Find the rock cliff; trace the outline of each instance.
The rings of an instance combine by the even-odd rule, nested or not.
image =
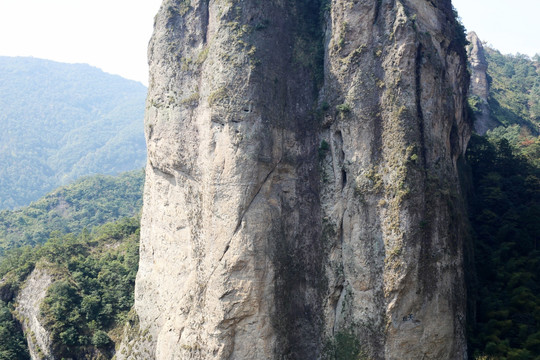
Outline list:
[[[457,170],[471,132],[465,108],[468,80],[462,29],[456,22],[450,1],[404,0],[261,1],[257,0],[165,0],[156,18],[154,34],[149,46],[150,82],[145,124],[148,152],[141,235],[140,264],[136,284],[135,317],[116,358],[121,359],[460,359],[467,357],[464,332],[463,233],[462,206]]]
[[[468,57],[471,68],[471,82],[470,86],[471,94],[477,96],[484,101],[487,102],[489,95],[489,84],[487,78],[488,63],[486,59],[484,49],[482,43],[475,32],[471,32],[466,36],[469,43],[467,50],[468,50]]]
[[[488,102],[490,86],[489,85],[487,72],[488,68],[488,62],[485,56],[485,51],[481,41],[475,32],[471,32],[466,36],[469,43],[467,50],[471,73],[470,94],[474,96],[478,97],[479,101],[476,115],[476,119],[474,123],[474,129],[476,133],[483,135],[489,130],[494,128],[500,125],[498,121],[490,117],[490,112]]]
[[[51,348],[52,344],[50,334],[44,327],[41,320],[40,311],[40,306],[46,295],[48,287],[54,282],[53,277],[46,267],[41,267],[33,270],[26,280],[22,288],[17,295],[15,303],[15,310],[19,321],[25,334],[31,359],[54,359]]]

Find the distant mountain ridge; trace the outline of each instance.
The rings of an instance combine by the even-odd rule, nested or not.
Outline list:
[[[145,143],[143,133],[143,122],[146,92],[146,87],[140,83],[107,73],[85,64],[67,64],[41,59],[21,57],[0,57],[0,125],[3,129],[0,133],[0,208],[12,208],[26,205],[58,186],[85,175],[97,173],[112,174],[143,167],[145,161]]]

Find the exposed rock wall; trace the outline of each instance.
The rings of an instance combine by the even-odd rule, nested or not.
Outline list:
[[[45,268],[40,267],[33,270],[24,283],[15,300],[15,309],[18,319],[22,326],[26,338],[31,359],[53,359],[51,348],[51,341],[49,332],[44,327],[40,320],[40,306],[46,295],[48,287],[52,284],[53,279],[49,271]]]
[[[488,102],[490,88],[487,73],[488,67],[488,63],[485,56],[485,52],[481,41],[475,32],[471,32],[466,36],[469,43],[467,50],[471,73],[470,94],[477,96],[480,100],[478,112],[476,115],[476,120],[474,124],[474,129],[476,133],[483,135],[489,130],[501,125],[496,120],[490,117],[490,112]]]
[[[488,63],[486,59],[484,49],[481,41],[475,32],[471,32],[466,36],[469,43],[468,50],[468,57],[471,68],[471,80],[470,89],[472,94],[477,96],[484,101],[487,102],[489,95],[489,84],[487,78]]]
[[[467,83],[467,70],[457,34],[447,31],[454,27],[449,2],[416,1],[381,2],[335,3],[332,9],[332,34],[329,40],[327,56],[327,81],[324,91],[331,104],[346,103],[351,110],[333,117],[322,134],[333,150],[324,160],[330,183],[324,187],[324,217],[336,233],[331,242],[327,273],[335,295],[328,300],[338,302],[326,306],[326,320],[334,334],[352,327],[376,359],[459,359],[465,357],[462,252],[461,220],[455,216],[462,208],[457,186],[456,163],[465,150],[470,130],[464,116]]]
[[[403,0],[263,1],[165,0],[156,18],[155,31],[149,47],[150,81],[146,118],[148,157],[141,235],[141,256],[136,288],[137,335],[126,339],[116,357],[120,359],[333,359],[343,351],[358,358],[363,353],[374,359],[465,359],[461,205],[456,162],[464,152],[470,131],[464,106],[468,82],[463,45],[455,23],[450,1]]]

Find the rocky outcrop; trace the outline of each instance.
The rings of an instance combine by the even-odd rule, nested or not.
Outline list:
[[[471,68],[471,80],[470,89],[472,94],[477,96],[484,101],[487,102],[489,95],[489,84],[487,78],[488,63],[486,59],[484,49],[482,43],[475,32],[471,32],[466,36],[469,43],[467,48],[468,52],[468,57]]]
[[[141,233],[140,263],[136,286],[134,330],[117,352],[117,359],[313,359],[359,358],[363,354],[374,359],[462,359],[466,357],[464,332],[463,227],[457,165],[464,152],[470,133],[465,104],[468,85],[463,36],[456,25],[450,1],[405,0],[261,1],[165,0],[156,18],[154,34],[149,46],[150,84],[146,115],[148,158]]]
[[[21,290],[19,290],[15,300],[15,310],[18,319],[22,326],[26,338],[31,359],[53,359],[51,348],[51,341],[49,332],[44,327],[40,320],[40,306],[46,295],[48,287],[52,284],[53,280],[52,276],[45,266],[34,269],[25,281]]]
[[[489,93],[489,85],[487,72],[488,68],[488,63],[485,56],[485,52],[481,41],[475,32],[471,32],[466,36],[469,43],[467,49],[471,75],[470,91],[470,95],[476,96],[477,100],[476,107],[476,118],[474,124],[474,129],[476,133],[483,135],[489,130],[494,128],[500,125],[498,121],[490,117],[490,112],[488,103]]]

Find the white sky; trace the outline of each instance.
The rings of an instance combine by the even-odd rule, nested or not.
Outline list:
[[[153,19],[159,8],[162,0],[0,0],[0,56],[30,56],[71,63],[86,63],[100,68],[107,72],[115,74],[147,84],[147,69],[146,48],[152,31]],[[540,0],[452,0],[467,29],[476,31],[479,37],[504,53],[523,53],[532,56],[540,51]]]
[[[137,80],[147,85],[148,72],[146,51],[153,27],[153,20],[162,0],[0,0],[0,56],[30,56],[70,63],[87,63],[110,73],[117,74],[129,79]]]
[[[481,40],[486,42],[504,54],[515,53],[527,54],[531,57],[540,52],[540,0],[451,0],[468,31],[475,31]]]

